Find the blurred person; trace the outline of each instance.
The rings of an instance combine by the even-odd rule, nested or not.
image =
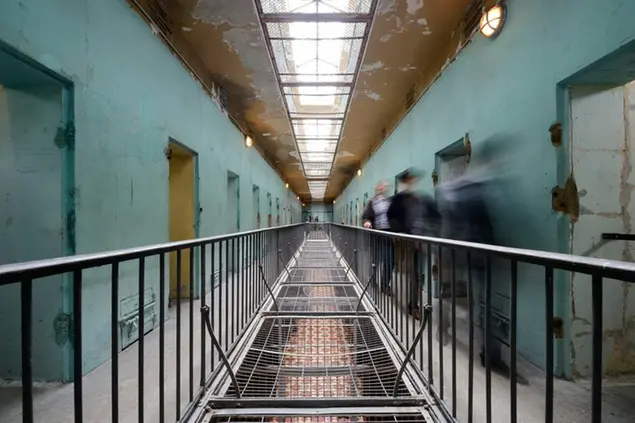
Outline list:
[[[398,180],[398,192],[392,197],[390,206],[387,214],[391,231],[406,234],[422,236],[438,236],[440,225],[440,217],[434,200],[429,196],[416,193],[414,189],[421,175],[417,170],[411,168],[400,174]],[[418,243],[407,243],[407,253],[412,255],[412,266],[409,270],[410,274],[410,291],[408,303],[408,312],[417,320],[421,320],[420,303],[422,281],[420,269],[427,252],[421,249]]]
[[[385,231],[390,230],[387,213],[390,205],[390,199],[388,196],[389,183],[382,181],[377,184],[375,190],[375,194],[368,203],[362,215],[363,227],[369,229],[373,229]],[[378,241],[377,250],[378,250],[376,260],[381,267],[380,274],[381,291],[389,296],[391,292],[390,287],[394,264],[394,247],[391,239],[384,237],[377,237]]]
[[[464,175],[439,187],[439,192],[443,222],[441,236],[450,239],[492,245],[498,244],[495,234],[490,210],[495,187],[499,184],[505,173],[505,162],[509,159],[505,145],[491,140],[485,140],[475,153],[479,162],[472,163]],[[480,319],[481,335],[480,362],[484,368],[488,360],[493,370],[509,375],[509,368],[502,358],[503,342],[492,333],[487,358],[485,354],[485,317],[483,312]],[[474,297],[472,306],[477,311],[485,301],[486,254],[471,251],[469,262],[472,277]],[[443,248],[440,300],[451,297],[448,292],[451,288],[450,280],[451,274],[451,251],[447,248]],[[467,252],[455,250],[455,275],[462,273],[465,278],[468,268]],[[450,341],[449,333],[451,314],[444,311],[449,307],[444,305],[441,327],[444,344]],[[525,378],[518,374],[518,383],[527,383]],[[492,327],[497,324],[491,319]]]

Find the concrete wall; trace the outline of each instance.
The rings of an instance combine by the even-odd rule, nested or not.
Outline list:
[[[432,193],[430,173],[434,168],[434,154],[469,133],[473,148],[472,165],[479,164],[479,145],[488,140],[503,143],[513,157],[495,171],[506,176],[493,205],[497,235],[502,244],[549,251],[569,251],[567,236],[569,221],[551,210],[551,189],[558,184],[563,184],[568,172],[565,148],[556,148],[551,144],[548,128],[565,114],[560,83],[585,67],[635,39],[633,21],[635,2],[628,0],[610,0],[599,2],[592,0],[510,0],[508,4],[507,24],[497,39],[489,40],[479,35],[465,48],[417,103],[379,150],[363,167],[363,175],[353,179],[337,202],[338,205],[348,204],[372,189],[380,179],[392,180],[399,172],[412,165],[425,169],[424,189]],[[545,349],[544,332],[544,271],[537,267],[521,266],[519,286],[519,351],[533,362],[544,366]],[[565,339],[557,341],[557,373],[571,375],[570,326],[565,326]],[[556,301],[556,314],[569,319],[570,294],[566,280],[560,280]],[[341,218],[338,206],[337,222]]]
[[[570,151],[572,166],[580,192],[580,218],[572,228],[571,237],[572,253],[616,260],[633,261],[633,246],[631,242],[617,241],[603,242],[600,238],[602,233],[631,233],[635,221],[635,206],[630,198],[635,176],[632,172],[635,157],[631,146],[635,140],[635,83],[611,88],[604,86],[584,86],[571,88],[571,146]],[[606,279],[603,284],[604,374],[616,375],[635,371],[635,294],[631,292],[630,284]],[[572,278],[571,298],[572,310],[572,328],[571,347],[575,357],[573,375],[591,377],[592,365],[592,341],[591,276],[576,273]]]
[[[269,191],[274,198],[289,199],[299,211],[299,205],[278,176],[254,149],[245,148],[243,136],[144,22],[130,8],[124,0],[84,0],[72,1],[23,0],[3,2],[0,18],[0,39],[73,81],[75,89],[76,149],[76,253],[87,253],[168,241],[168,163],[163,151],[171,137],[199,154],[200,236],[222,233],[229,225],[226,214],[227,172],[231,171],[240,177],[240,204],[241,230],[254,229],[252,186],[257,181],[262,197]],[[85,272],[83,300],[86,319],[84,323],[84,372],[109,359],[110,333],[109,269]],[[137,295],[137,263],[120,267],[121,298]],[[158,260],[146,260],[146,286],[158,293]],[[42,323],[53,332],[53,321]],[[58,366],[53,361],[46,366]]]

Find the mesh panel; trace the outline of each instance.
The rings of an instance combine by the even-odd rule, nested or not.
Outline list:
[[[239,369],[236,374],[243,398],[258,397],[277,397],[292,398],[390,396],[396,379],[397,370],[369,318],[269,318],[265,320]],[[410,393],[401,381],[397,395],[406,396]],[[227,396],[234,397],[233,388],[229,388]]]

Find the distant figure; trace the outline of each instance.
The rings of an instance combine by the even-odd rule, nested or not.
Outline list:
[[[390,206],[387,214],[391,231],[420,236],[437,236],[440,228],[440,216],[433,200],[428,196],[419,195],[414,192],[414,187],[420,176],[419,172],[411,168],[400,175],[398,193],[392,197]],[[413,255],[412,266],[409,270],[410,276],[410,292],[408,308],[409,312],[415,319],[420,320],[421,316],[420,312],[421,276],[422,253],[418,243],[407,249],[408,253]],[[424,251],[424,256],[428,253]]]
[[[387,196],[389,185],[384,181],[377,184],[375,191],[375,195],[368,203],[362,215],[363,226],[368,229],[384,230],[385,231],[390,229],[387,213],[390,205],[390,200]],[[390,288],[394,264],[394,246],[392,240],[386,237],[378,237],[378,242],[375,260],[381,267],[381,290],[389,296],[391,292]]]

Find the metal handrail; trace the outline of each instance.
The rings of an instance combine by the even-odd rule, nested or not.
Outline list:
[[[20,281],[26,277],[31,278],[39,278],[72,271],[79,268],[86,269],[112,264],[113,261],[121,262],[133,260],[184,249],[198,247],[215,242],[224,241],[248,235],[277,231],[286,228],[301,226],[303,223],[294,224],[214,236],[183,241],[178,241],[104,252],[70,256],[12,264],[0,265],[0,286]]]
[[[330,225],[376,234],[385,237],[422,243],[465,250],[469,250],[512,260],[516,260],[526,263],[557,268],[561,270],[589,273],[602,271],[605,277],[621,279],[625,279],[626,274],[628,282],[635,282],[635,263],[588,257],[583,257],[569,254],[500,246],[442,238],[438,238],[383,231],[354,226],[343,225],[334,223]]]

